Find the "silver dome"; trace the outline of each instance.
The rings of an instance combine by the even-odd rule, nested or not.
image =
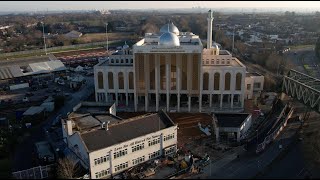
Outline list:
[[[179,31],[177,27],[171,22],[171,23],[166,24],[160,28],[160,33],[162,34],[168,32],[168,31],[173,33],[177,35],[179,35]]]
[[[123,44],[123,49],[126,49],[130,47],[126,44],[126,41],[124,46]]]
[[[160,36],[159,45],[170,46],[180,46],[180,42],[178,36],[175,34],[170,32],[166,32]]]

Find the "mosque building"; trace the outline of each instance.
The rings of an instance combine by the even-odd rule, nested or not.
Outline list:
[[[160,32],[154,33],[146,33],[144,38],[133,45],[132,50],[128,45],[124,45],[121,50],[109,56],[108,59],[97,64],[94,68],[96,102],[116,103],[120,107],[132,108],[133,111],[137,111],[156,112],[162,109],[172,112],[238,112],[243,111],[246,91],[245,86],[246,68],[237,58],[232,56],[227,50],[221,50],[216,43],[212,43],[212,27],[213,15],[210,9],[207,17],[208,23],[207,48],[204,48],[199,37],[191,32],[180,32],[178,28],[171,22],[161,27]]]

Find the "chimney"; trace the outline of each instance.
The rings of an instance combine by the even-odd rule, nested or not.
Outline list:
[[[73,133],[72,130],[72,120],[68,120],[66,121],[67,129],[67,133],[70,137]]]
[[[208,20],[208,25],[207,40],[207,49],[210,49],[212,46],[212,29],[213,15],[211,10],[209,10],[208,13],[207,22]]]

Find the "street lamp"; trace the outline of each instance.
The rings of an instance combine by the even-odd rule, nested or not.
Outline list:
[[[45,23],[41,22],[43,29],[43,35],[44,43],[44,47],[46,55],[47,55],[46,43],[45,40],[44,28],[44,24]]]
[[[107,29],[108,23],[106,23],[106,32],[107,44],[107,53],[108,51],[108,46],[109,42],[108,44],[108,38]]]

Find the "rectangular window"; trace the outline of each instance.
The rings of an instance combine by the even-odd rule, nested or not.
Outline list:
[[[165,155],[171,154],[175,152],[176,149],[174,145],[173,147],[167,148],[165,151]]]
[[[160,156],[160,150],[156,151],[152,153],[149,153],[149,159],[152,159]]]
[[[250,90],[251,88],[251,84],[247,84],[247,90]]]
[[[142,144],[137,144],[139,145],[132,146],[132,152],[138,151],[144,149],[144,143],[140,143]]]
[[[121,151],[114,152],[114,159],[124,156],[127,154],[127,149],[123,149],[125,150],[119,150]]]
[[[115,172],[122,170],[128,167],[128,162],[124,162],[126,163],[122,163],[120,164],[115,166]]]
[[[152,146],[160,143],[160,138],[156,138],[150,141],[148,141],[149,146]]]
[[[143,156],[132,160],[132,164],[135,165],[145,161],[145,156]]]
[[[95,173],[95,175],[97,179],[103,177],[104,177],[110,174],[110,170],[108,167],[108,169],[100,171],[100,172]]]
[[[110,160],[109,157],[109,155],[108,155],[94,159],[95,166],[96,165],[98,165]]]
[[[164,136],[164,141],[166,141],[174,138],[174,134],[175,133]]]
[[[261,87],[261,83],[254,83],[254,88],[260,88]]]

